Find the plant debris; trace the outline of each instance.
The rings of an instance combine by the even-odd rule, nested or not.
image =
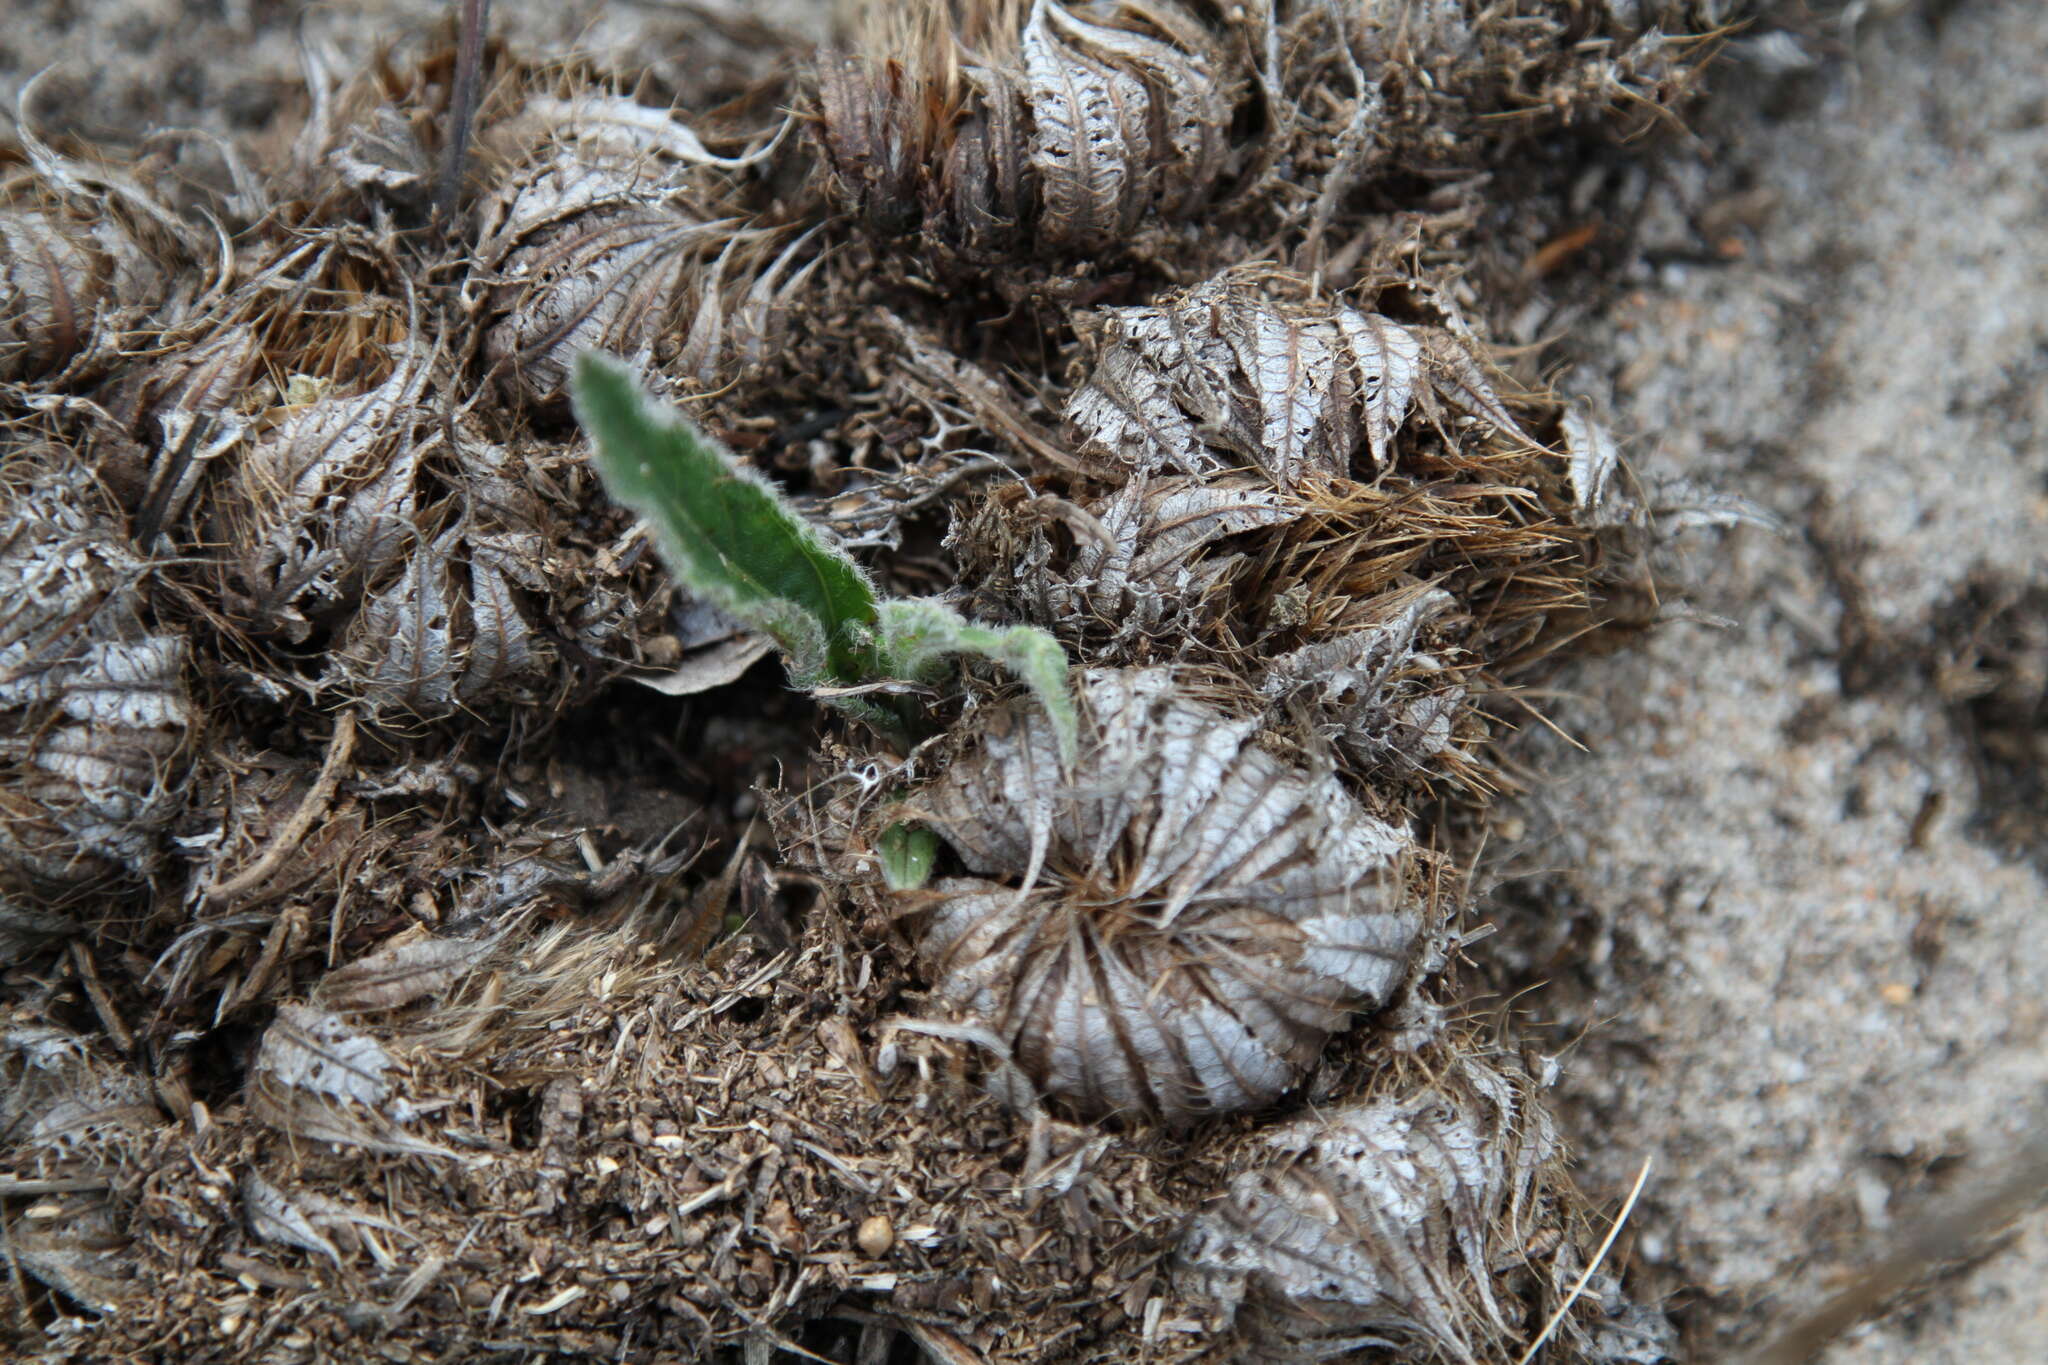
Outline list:
[[[31,84],[0,172],[0,381],[9,399],[0,554],[0,1218],[11,1288],[2,1332],[22,1359],[435,1357],[505,1351],[626,1360],[733,1358],[1168,1361],[1378,1350],[1464,1362],[1517,1348],[1563,1310],[1549,1359],[1656,1361],[1662,1317],[1606,1275],[1566,1306],[1589,1240],[1537,1083],[1460,1024],[1468,898],[1453,855],[1511,775],[1493,752],[1522,682],[1573,639],[1641,623],[1657,536],[1745,509],[1694,489],[1634,490],[1605,431],[1490,339],[1527,281],[1485,233],[1490,169],[1559,130],[1630,137],[1689,88],[1735,4],[1529,6],[937,1],[869,7],[835,51],[734,19],[700,68],[486,45],[471,172],[433,208],[458,64],[439,39],[345,57],[308,32],[303,80],[260,139],[186,137],[134,158],[45,128]],[[579,372],[687,409],[694,476],[611,503],[566,400]],[[780,545],[776,591],[748,596],[689,555],[708,544],[723,570]],[[577,395],[607,447],[625,430]]]

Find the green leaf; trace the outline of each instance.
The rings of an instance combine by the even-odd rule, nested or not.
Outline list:
[[[924,683],[936,681],[949,657],[964,654],[987,658],[998,663],[1022,680],[1032,691],[1053,724],[1063,761],[1072,764],[1078,744],[1078,719],[1067,684],[1068,660],[1058,641],[1044,630],[1027,626],[994,629],[972,625],[949,607],[928,600],[892,599],[880,604],[880,665],[893,676]]]
[[[879,862],[884,879],[891,890],[917,890],[928,881],[938,852],[939,842],[937,833],[922,825],[906,822],[892,825],[883,830],[878,841]]]
[[[677,412],[649,396],[625,367],[588,351],[577,357],[572,387],[576,416],[596,442],[598,470],[611,496],[651,521],[666,563],[688,590],[775,640],[789,658],[792,673],[800,684],[860,684],[876,675],[872,638],[878,612],[874,590],[855,560],[827,542],[773,487]]]

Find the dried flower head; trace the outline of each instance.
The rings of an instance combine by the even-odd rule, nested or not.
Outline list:
[[[1406,884],[1411,843],[1403,830],[1366,812],[1331,776],[1313,776],[1253,744],[1258,725],[1190,699],[1169,671],[1102,671],[1087,675],[1083,754],[1072,772],[1063,772],[1054,731],[1036,712],[1012,708],[976,717],[977,742],[902,809],[935,829],[973,875],[938,881],[924,907],[918,942],[937,1003],[993,1028],[1030,1082],[1090,1113],[1149,1111],[1177,1121],[1269,1103],[1297,1083],[1352,1012],[1384,1006],[1410,977],[1424,948],[1431,917]]]

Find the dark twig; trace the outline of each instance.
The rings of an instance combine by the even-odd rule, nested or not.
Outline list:
[[[461,0],[460,29],[455,84],[451,103],[449,132],[437,203],[437,214],[445,230],[456,219],[471,127],[479,98],[483,55],[488,26],[489,0]]]

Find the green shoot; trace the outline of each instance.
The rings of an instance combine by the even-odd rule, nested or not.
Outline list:
[[[952,658],[969,654],[997,662],[1025,681],[1053,721],[1064,758],[1073,757],[1078,724],[1067,686],[1067,657],[1053,636],[1033,627],[990,628],[973,625],[942,603],[920,599],[879,599],[859,564],[807,522],[777,489],[674,410],[657,403],[619,363],[586,351],[576,361],[572,387],[576,415],[596,444],[598,470],[609,493],[651,523],[664,560],[689,591],[775,641],[794,681],[804,688],[854,687],[894,680],[928,685],[941,680]],[[895,730],[898,718],[874,702],[843,696],[837,704],[870,722]]]

